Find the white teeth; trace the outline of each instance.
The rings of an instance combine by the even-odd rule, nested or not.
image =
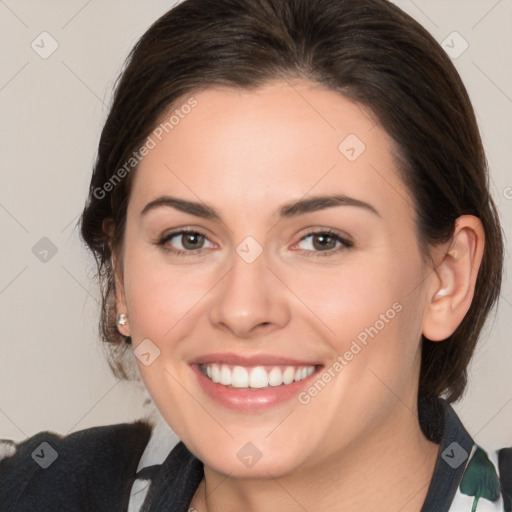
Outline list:
[[[235,366],[232,371],[232,381],[231,383],[233,387],[240,388],[245,388],[249,387],[249,375],[247,370],[243,367],[239,366]]]
[[[219,383],[223,385],[231,385],[232,383],[232,375],[230,370],[228,366],[224,365],[222,365],[220,372],[220,379]]]
[[[254,367],[250,373],[249,380],[249,386],[252,388],[263,388],[268,386],[268,375],[264,368],[260,367]]]
[[[211,380],[215,383],[219,383],[220,381],[220,370],[218,365],[212,365],[211,370]]]
[[[276,387],[282,385],[287,385],[304,379],[310,376],[315,370],[315,366],[302,366],[298,367],[292,366],[281,367],[277,366],[271,368],[267,367],[259,366],[247,368],[242,366],[231,366],[224,364],[210,363],[201,365],[201,371],[215,383],[236,388],[251,388],[258,389],[265,388],[269,386]]]
[[[268,384],[271,386],[278,386],[282,384],[282,372],[280,368],[279,367],[275,367],[269,372],[268,377]]]
[[[283,373],[283,383],[285,384],[289,384],[293,382],[294,380],[295,372],[295,368],[290,366],[286,367],[285,371]]]

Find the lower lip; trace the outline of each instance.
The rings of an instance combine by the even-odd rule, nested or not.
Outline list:
[[[290,384],[264,388],[260,389],[248,388],[232,388],[213,382],[201,372],[199,365],[193,364],[191,367],[198,378],[200,384],[206,394],[212,399],[221,405],[242,412],[259,412],[288,401],[298,396],[298,395],[318,373],[320,367],[316,368],[314,373],[302,380]]]

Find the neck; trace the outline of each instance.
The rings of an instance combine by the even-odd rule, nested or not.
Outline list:
[[[321,510],[361,512],[369,510],[412,512],[419,512],[425,499],[433,473],[438,454],[439,446],[425,438],[419,426],[417,415],[400,404],[391,421],[370,435],[347,448],[335,453],[327,460],[313,466],[305,466],[278,478],[258,479],[236,479],[217,472],[213,469],[205,466],[204,470],[205,476],[191,505],[198,512],[230,511],[264,512],[277,509],[283,512],[296,512],[304,510]]]

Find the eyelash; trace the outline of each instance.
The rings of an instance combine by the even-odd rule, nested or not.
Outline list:
[[[333,250],[321,251],[315,251],[303,250],[307,253],[307,257],[327,257],[339,253],[340,251],[352,248],[354,245],[352,241],[339,235],[338,233],[330,229],[313,231],[312,231],[302,236],[298,243],[299,243],[313,235],[326,235],[336,241],[341,243],[341,246]],[[207,239],[206,235],[198,230],[188,229],[183,229],[178,231],[172,232],[162,237],[157,243],[165,252],[173,254],[177,256],[188,256],[201,254],[206,249],[202,248],[197,250],[192,250],[186,251],[179,249],[172,248],[166,245],[169,241],[178,236],[185,234],[194,234],[203,236]]]

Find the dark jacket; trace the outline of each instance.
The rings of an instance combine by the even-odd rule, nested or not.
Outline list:
[[[12,453],[0,460],[0,512],[92,512],[126,512],[135,481],[150,481],[150,486],[143,485],[147,493],[142,510],[160,512],[187,512],[194,494],[203,476],[203,464],[180,442],[172,449],[163,464],[146,467],[137,473],[137,467],[153,428],[144,420],[132,423],[91,428],[62,437],[52,432],[42,432],[18,444],[12,443]],[[462,500],[468,503],[467,510],[497,510],[512,511],[512,447],[497,451],[497,465],[490,461],[486,452],[476,445],[465,429],[451,406],[441,398],[422,402],[420,409],[420,423],[426,436],[440,445],[439,456],[422,512],[449,512],[467,509],[457,504]]]

